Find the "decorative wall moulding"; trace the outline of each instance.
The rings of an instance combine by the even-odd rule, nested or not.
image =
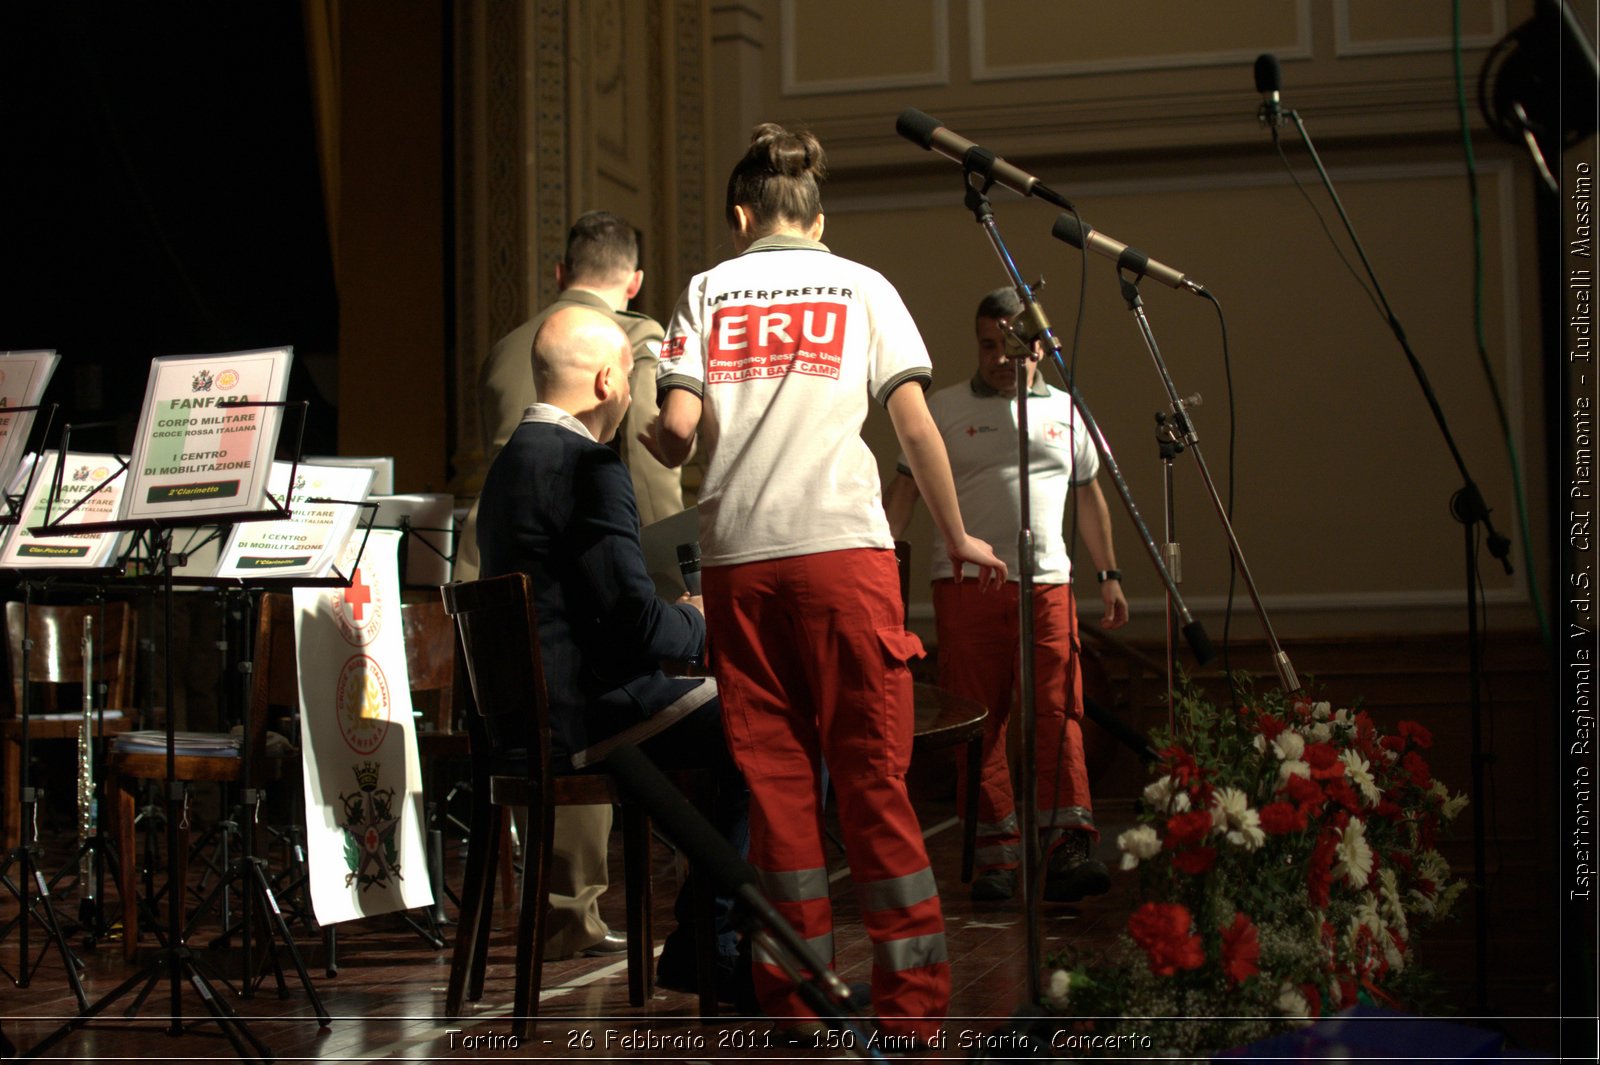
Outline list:
[[[1241,0],[1258,10],[1254,17],[1239,17],[1240,1],[1230,4],[1235,18],[1221,19],[1207,4],[1164,4],[1160,18],[1132,19],[1121,5],[1052,5],[1020,0],[969,0],[968,17],[971,81],[977,82],[1251,64],[1262,51],[1272,51],[1282,59],[1309,59],[1312,55],[1311,0]],[[1003,49],[1007,59],[999,60],[991,52]],[[1030,26],[1030,33],[1018,33],[1017,26]]]
[[[787,97],[950,85],[950,43],[949,0],[926,0],[888,4],[863,4],[850,0],[787,0],[780,0],[780,46],[781,94]],[[853,32],[847,37],[830,30],[838,25],[851,25]],[[892,69],[890,64],[903,65],[903,69]]]
[[[1400,5],[1389,0],[1334,0],[1335,56],[1348,57],[1445,52],[1453,50],[1450,0],[1414,0]],[[1488,48],[1505,35],[1507,20],[1504,0],[1462,0],[1463,50]]]

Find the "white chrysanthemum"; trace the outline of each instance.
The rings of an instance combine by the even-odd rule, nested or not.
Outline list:
[[[1165,813],[1180,813],[1189,809],[1190,801],[1187,792],[1174,786],[1170,775],[1165,775],[1145,787],[1143,795],[1145,801],[1152,809]]]
[[[1403,937],[1409,936],[1409,927],[1406,913],[1398,885],[1398,876],[1392,866],[1386,866],[1378,872],[1377,878],[1380,913],[1387,925],[1395,930]]]
[[[1346,708],[1341,708],[1334,712],[1333,719],[1337,725],[1345,727],[1353,727],[1355,723],[1354,713],[1350,710]]]
[[[1464,793],[1460,793],[1445,801],[1440,810],[1440,815],[1443,820],[1450,821],[1456,818],[1469,803],[1468,796]]]
[[[1215,790],[1212,806],[1213,832],[1223,832],[1228,842],[1249,850],[1256,850],[1265,843],[1265,833],[1260,827],[1259,813],[1250,806],[1248,797],[1240,789],[1233,787],[1224,787]]]
[[[1117,844],[1122,853],[1121,867],[1124,871],[1136,868],[1141,861],[1152,858],[1161,852],[1162,842],[1153,827],[1148,825],[1140,825],[1119,834]]]
[[[1278,775],[1280,788],[1292,776],[1298,776],[1310,779],[1311,773],[1311,768],[1307,762],[1297,759],[1284,761],[1280,764]]]
[[[1252,739],[1252,748],[1259,754],[1265,754],[1267,743],[1265,736],[1258,733]]]
[[[1306,729],[1306,737],[1314,743],[1327,743],[1332,737],[1332,727],[1325,721],[1317,721]]]
[[[1373,853],[1365,838],[1364,823],[1358,818],[1353,818],[1339,833],[1339,840],[1335,849],[1335,862],[1331,874],[1336,878],[1343,877],[1350,886],[1357,889],[1365,888],[1373,870]]]
[[[1450,869],[1448,862],[1437,850],[1430,849],[1418,856],[1415,865],[1417,875],[1432,882],[1436,885],[1441,885],[1449,879]]]
[[[1447,787],[1440,781],[1432,778],[1427,794],[1439,802],[1443,802],[1449,798],[1449,793]]]
[[[1465,881],[1458,880],[1445,889],[1436,902],[1435,912],[1437,917],[1442,918],[1448,916],[1459,896],[1464,892],[1466,885]]]
[[[1054,1008],[1061,1009],[1067,1005],[1069,999],[1072,982],[1071,974],[1065,970],[1057,969],[1052,972],[1045,996],[1048,1004]]]
[[[1345,767],[1346,775],[1359,790],[1367,806],[1375,806],[1381,798],[1381,793],[1370,770],[1370,764],[1360,752],[1352,749],[1345,749],[1339,756]]]
[[[1332,713],[1331,704],[1327,701],[1318,701],[1312,705],[1312,719],[1319,721],[1325,721],[1329,719]]]
[[[1302,758],[1305,748],[1305,742],[1302,736],[1291,730],[1286,730],[1278,734],[1273,741],[1274,751],[1278,758],[1286,762],[1298,760]]]
[[[1283,1015],[1293,1018],[1309,1018],[1310,1010],[1309,1004],[1303,995],[1294,985],[1285,982],[1280,985],[1280,991],[1276,1001],[1277,1008]]]

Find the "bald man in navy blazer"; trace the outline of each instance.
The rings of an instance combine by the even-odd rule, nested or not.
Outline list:
[[[607,443],[621,425],[630,403],[631,348],[625,333],[606,314],[574,306],[547,318],[534,341],[534,371],[539,401],[530,407],[487,473],[480,499],[477,537],[484,578],[522,570],[532,577],[556,752],[578,768],[597,763],[617,744],[634,743],[662,767],[710,767],[722,775],[717,827],[737,846],[745,844],[747,794],[726,750],[713,680],[666,676],[659,660],[692,658],[704,652],[705,622],[697,597],[669,603],[657,597],[640,545],[638,513],[629,472]],[[662,987],[690,990],[694,987],[693,950],[685,927],[669,935],[657,975]],[[727,904],[719,908],[720,991],[731,1002],[737,938],[726,919]],[[677,900],[680,922],[687,917],[687,889]]]

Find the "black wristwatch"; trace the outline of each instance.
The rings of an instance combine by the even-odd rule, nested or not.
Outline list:
[[[1121,571],[1117,569],[1109,569],[1096,572],[1097,581],[1102,584],[1112,580],[1121,581],[1123,576]]]

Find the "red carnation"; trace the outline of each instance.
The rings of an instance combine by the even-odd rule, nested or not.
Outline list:
[[[1176,850],[1198,844],[1209,833],[1213,825],[1212,815],[1208,811],[1198,810],[1175,815],[1167,821],[1167,836],[1165,844],[1167,850]]]
[[[1237,911],[1231,924],[1222,930],[1222,963],[1224,972],[1232,984],[1236,986],[1259,972],[1260,945],[1257,930],[1246,914]]]
[[[1427,789],[1431,783],[1431,772],[1426,760],[1414,751],[1405,753],[1401,761],[1401,765],[1409,774],[1410,782],[1420,789]]]
[[[1263,713],[1256,718],[1256,727],[1267,743],[1273,742],[1287,727],[1286,723],[1270,715]]]
[[[1308,1005],[1308,1015],[1313,1018],[1320,1018],[1321,1006],[1321,996],[1314,984],[1301,984],[1299,989]]]
[[[1417,722],[1411,721],[1401,721],[1398,725],[1399,734],[1417,748],[1424,749],[1431,749],[1432,741],[1431,731]]]
[[[1307,827],[1307,816],[1305,811],[1289,803],[1280,801],[1268,804],[1260,809],[1259,816],[1262,829],[1269,834],[1280,835],[1303,830]]]
[[[1194,757],[1180,746],[1172,745],[1158,752],[1164,760],[1173,783],[1176,787],[1187,787],[1190,783],[1200,780],[1201,773]]]
[[[1210,870],[1216,859],[1216,849],[1211,847],[1195,847],[1175,856],[1172,860],[1173,867],[1179,871],[1191,875],[1200,875]]]
[[[1349,811],[1356,812],[1359,808],[1359,798],[1347,779],[1340,778],[1329,780],[1324,786],[1327,797]]]
[[[1315,782],[1307,777],[1296,775],[1290,775],[1284,783],[1283,789],[1294,802],[1301,805],[1312,804],[1320,805],[1325,797],[1321,787]]]
[[[1328,905],[1331,880],[1331,868],[1338,839],[1337,833],[1331,829],[1324,829],[1318,838],[1308,862],[1306,875],[1308,895],[1314,907],[1323,908]]]
[[[1204,962],[1204,952],[1200,938],[1191,933],[1192,918],[1189,910],[1181,904],[1145,902],[1129,917],[1128,933],[1146,953],[1153,973],[1160,976],[1173,976],[1179,971],[1199,968]]]
[[[1331,779],[1344,776],[1345,768],[1333,746],[1327,743],[1307,744],[1303,758],[1311,766],[1311,777],[1315,780]]]

